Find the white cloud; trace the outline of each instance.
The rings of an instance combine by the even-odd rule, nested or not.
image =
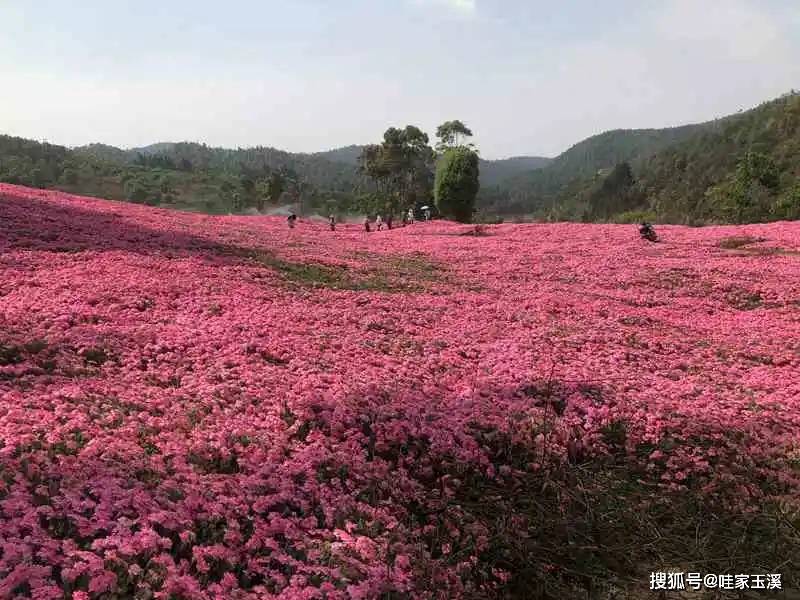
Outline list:
[[[417,0],[419,4],[436,5],[441,6],[449,9],[463,16],[474,16],[477,10],[477,0]]]

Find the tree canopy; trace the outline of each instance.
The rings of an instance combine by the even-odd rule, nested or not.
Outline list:
[[[460,146],[445,150],[437,164],[434,188],[437,207],[442,215],[460,222],[470,222],[473,215],[476,195],[479,189],[479,173],[478,156],[471,148]]]
[[[391,127],[384,133],[382,144],[369,145],[364,148],[359,159],[362,171],[374,184],[373,194],[369,195],[365,207],[370,212],[375,210],[384,212],[388,216],[393,216],[412,207],[419,201],[430,197],[432,178],[431,169],[434,158],[433,150],[430,148],[428,135],[415,126],[409,125],[402,129]]]
[[[446,149],[461,146],[467,137],[472,137],[473,133],[464,123],[459,120],[451,120],[442,124],[437,128],[436,135],[439,140],[437,144],[437,151],[442,152]]]

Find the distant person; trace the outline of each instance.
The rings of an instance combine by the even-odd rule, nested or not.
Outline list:
[[[297,219],[297,217],[294,213],[290,213],[290,214],[287,218],[287,223],[290,229],[292,229],[295,227],[295,223]]]
[[[375,222],[377,231],[382,231],[383,227],[383,221],[380,215],[378,215]]]
[[[369,233],[371,231],[370,226],[370,221],[368,216],[366,216],[364,220],[364,222],[365,232]]]
[[[431,217],[431,213],[430,209],[426,209],[424,213],[425,219],[425,221],[429,221]]]
[[[409,208],[407,217],[410,224],[414,224],[415,221],[415,217],[413,208]]]
[[[387,216],[386,225],[387,225],[387,229],[391,230],[392,228],[393,217],[391,214]]]
[[[644,221],[640,226],[639,231],[641,238],[653,242],[657,242],[658,240],[656,233],[653,227],[648,222]]]
[[[333,231],[335,230],[335,219],[334,215],[330,215],[329,218],[329,222],[330,230]]]

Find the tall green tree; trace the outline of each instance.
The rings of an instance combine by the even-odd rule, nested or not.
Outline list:
[[[394,216],[412,206],[421,199],[430,196],[434,155],[433,151],[430,147],[428,135],[415,126],[409,125],[402,129],[390,127],[384,134],[382,143],[366,146],[359,157],[362,173],[369,177],[375,186],[374,193],[364,195],[366,209],[370,212],[377,210],[383,212],[388,216]]]
[[[441,124],[437,129],[439,157],[436,166],[434,185],[434,198],[439,211],[444,217],[463,222],[470,222],[474,213],[476,196],[479,190],[479,158],[473,144],[464,144],[467,138],[473,135],[471,130],[460,120],[452,120]]]
[[[442,215],[460,222],[470,222],[474,211],[475,201],[479,188],[479,164],[478,157],[475,151],[468,147],[462,146],[445,150],[437,163],[434,187],[437,208]]]
[[[447,149],[462,146],[467,138],[472,137],[473,133],[464,123],[459,120],[452,120],[441,124],[437,129],[436,135],[439,140],[436,147],[438,152],[443,152]],[[472,147],[471,143],[465,145]]]

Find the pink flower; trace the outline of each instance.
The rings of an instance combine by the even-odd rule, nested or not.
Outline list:
[[[122,594],[116,573],[125,574],[148,594],[200,598],[371,598],[390,593],[458,598],[482,583],[473,574],[493,572],[497,583],[513,578],[483,556],[497,534],[492,521],[462,501],[467,484],[518,490],[532,474],[567,465],[620,460],[637,467],[644,484],[707,495],[747,511],[798,492],[796,432],[800,426],[800,327],[795,300],[800,296],[800,262],[790,255],[731,254],[718,243],[733,234],[754,235],[790,252],[800,251],[800,223],[777,223],[742,227],[664,228],[664,243],[643,252],[629,226],[568,224],[497,225],[479,240],[454,223],[429,223],[367,238],[356,225],[341,224],[334,235],[311,222],[289,232],[281,218],[196,215],[0,184],[0,450],[0,541],[0,598],[27,582],[38,598],[61,597],[65,586],[88,580],[89,592],[72,593],[77,600]],[[518,536],[526,535],[526,514],[508,514],[504,520]]]

